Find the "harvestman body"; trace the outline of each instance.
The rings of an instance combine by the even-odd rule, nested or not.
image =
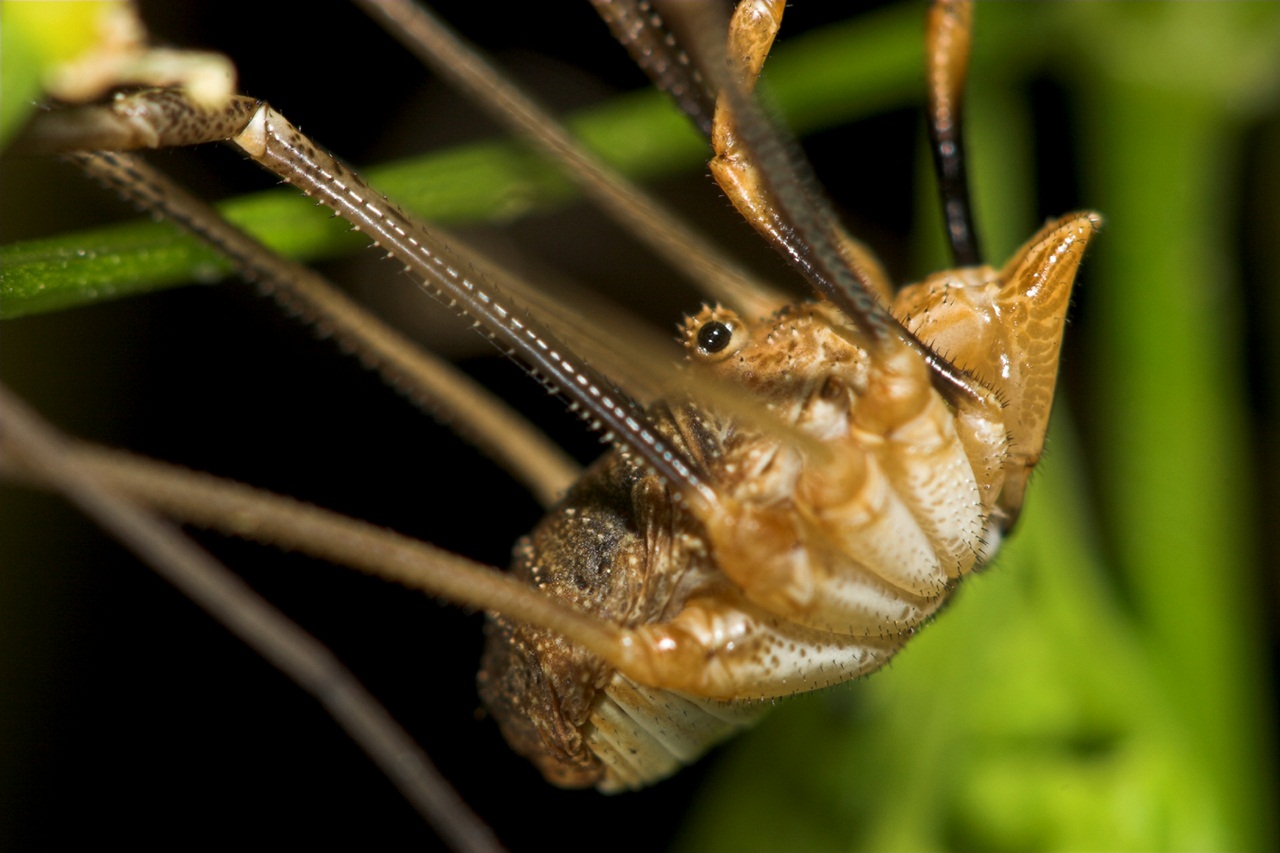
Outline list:
[[[420,581],[431,592],[493,611],[480,691],[511,744],[558,784],[620,790],[661,779],[758,715],[767,700],[847,680],[881,667],[943,603],[958,580],[990,559],[1019,513],[1028,474],[1039,459],[1052,403],[1059,349],[1072,281],[1099,218],[1081,213],[1046,225],[999,270],[978,264],[959,159],[959,98],[966,60],[970,9],[963,3],[937,3],[931,24],[931,112],[952,242],[963,266],[893,293],[872,259],[835,223],[746,94],[759,73],[781,17],[781,3],[744,3],[735,15],[728,52],[734,72],[665,78],[672,66],[643,46],[665,42],[652,17],[626,4],[602,4],[602,11],[665,88],[688,95],[685,105],[713,142],[712,173],[734,204],[815,285],[819,301],[788,305],[767,289],[716,291],[719,302],[685,321],[683,336],[690,371],[713,388],[711,404],[681,392],[641,408],[556,338],[553,322],[532,320],[495,288],[469,278],[428,229],[408,220],[263,103],[242,97],[211,110],[174,91],[142,93],[94,113],[103,126],[90,143],[128,149],[230,138],[252,157],[346,216],[510,352],[558,388],[613,437],[616,448],[588,471],[519,547],[512,574],[524,585],[460,574]],[[151,501],[179,517],[218,527],[228,524],[176,499]],[[694,55],[713,56],[724,47],[695,43]],[[368,570],[402,578],[391,567],[367,566]]]

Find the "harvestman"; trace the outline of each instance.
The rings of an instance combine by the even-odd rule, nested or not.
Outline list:
[[[1090,214],[1069,218],[1044,231],[1006,271],[1014,283],[1008,301],[974,311],[1025,312],[1022,326],[973,343],[978,314],[956,314],[957,297],[983,291],[994,270],[935,277],[893,303],[915,335],[888,317],[877,300],[888,288],[871,261],[807,194],[806,184],[735,81],[712,79],[721,105],[699,107],[720,153],[717,178],[740,209],[785,250],[852,323],[837,319],[834,307],[793,309],[770,328],[812,327],[824,352],[817,377],[798,382],[799,401],[741,405],[731,398],[735,382],[760,386],[774,352],[767,328],[753,341],[750,320],[781,304],[767,291],[722,288],[716,295],[740,310],[708,309],[686,326],[691,358],[713,365],[753,360],[756,373],[722,376],[712,399],[723,414],[712,417],[674,402],[675,418],[664,431],[546,333],[528,333],[529,322],[509,323],[512,311],[488,296],[469,311],[491,312],[490,329],[560,387],[645,463],[605,462],[608,477],[657,493],[678,484],[675,529],[702,531],[679,565],[698,564],[691,580],[671,580],[672,606],[649,614],[619,635],[500,584],[491,593],[426,581],[428,588],[457,600],[554,626],[630,676],[609,686],[609,713],[588,712],[577,719],[592,749],[541,757],[531,741],[553,742],[554,723],[536,722],[537,732],[511,723],[529,712],[517,702],[507,722],[508,733],[554,780],[615,788],[650,782],[717,739],[755,710],[694,702],[725,724],[674,734],[657,723],[626,732],[617,726],[619,709],[632,718],[653,698],[635,684],[662,683],[689,695],[756,700],[845,679],[880,666],[934,609],[958,577],[989,556],[1019,510],[1026,474],[1037,459],[1049,408],[1066,299],[1079,257],[1098,220]],[[943,44],[935,48],[934,120],[950,234],[960,264],[977,260],[958,149],[958,101],[969,31],[962,4],[939,4],[932,30]],[[295,154],[276,160],[272,138],[292,138],[293,131],[254,102],[242,101],[209,117],[174,93],[155,93],[113,105],[116,118],[138,104],[145,133],[159,132],[161,145],[234,136],[251,155],[298,179]],[[406,263],[431,276],[435,261],[415,253],[426,238],[352,183],[339,166],[325,161],[315,168],[340,180],[313,186],[359,217]],[[183,518],[226,527],[225,513],[202,514],[210,494],[183,501],[142,488],[141,493]],[[748,43],[730,51],[757,61],[742,77],[751,84],[773,36],[742,22]],[[824,664],[786,667],[757,653],[797,643]],[[852,423],[859,462],[851,467],[821,443]],[[137,186],[135,165],[101,157],[93,165]],[[731,643],[698,639],[708,620],[741,632]],[[958,497],[930,478],[941,467],[970,483]],[[873,528],[900,530],[913,523],[916,545],[898,548]],[[732,473],[752,465],[770,484],[741,486]],[[553,639],[520,640],[524,629],[504,628],[506,641],[538,646]],[[859,519],[824,517],[831,506],[853,506]],[[653,751],[648,764],[632,766],[620,754]],[[885,483],[916,497],[885,503]],[[897,447],[928,457],[928,465],[903,462]],[[299,545],[297,531],[265,537]],[[455,261],[445,261],[442,286],[454,279]],[[323,157],[300,140],[295,151],[305,157]],[[821,465],[839,476],[805,475]],[[833,362],[852,367],[846,373],[825,371]],[[495,706],[513,701],[497,687]],[[490,675],[490,693],[508,676]],[[698,44],[698,55],[710,55],[716,47]],[[689,89],[684,78],[666,86]],[[756,165],[769,175],[760,185]]]

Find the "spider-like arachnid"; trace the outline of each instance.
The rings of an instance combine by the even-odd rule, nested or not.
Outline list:
[[[525,500],[523,516],[514,524],[510,535],[502,535],[486,523],[484,542],[472,547],[468,544],[452,544],[448,534],[458,532],[459,522],[443,517],[442,531],[426,526],[430,521],[423,518],[439,514],[422,510],[428,498],[414,496],[431,489],[432,495],[438,492],[440,480],[448,484],[450,506],[481,506],[492,512],[492,506],[499,502],[493,497],[500,487],[497,484],[498,477],[486,483],[474,472],[484,467],[472,459],[466,464],[467,477],[445,474],[442,477],[439,463],[439,449],[446,438],[435,434],[423,434],[431,428],[422,426],[415,420],[405,429],[409,436],[405,442],[392,441],[387,436],[393,429],[393,418],[366,415],[369,406],[382,405],[390,409],[400,408],[400,404],[392,398],[389,402],[352,404],[339,402],[329,393],[337,382],[328,371],[319,381],[322,391],[304,392],[301,386],[269,382],[267,396],[281,397],[283,388],[296,389],[299,396],[326,400],[329,408],[305,416],[304,425],[286,428],[274,413],[269,413],[253,402],[247,403],[241,373],[262,373],[266,364],[276,369],[284,356],[245,356],[250,366],[247,371],[236,371],[225,360],[230,357],[223,352],[243,353],[243,341],[240,334],[229,330],[235,328],[235,320],[229,318],[225,323],[212,320],[207,301],[203,302],[191,312],[211,327],[210,339],[204,345],[195,339],[193,330],[201,325],[193,322],[170,321],[156,324],[161,333],[187,339],[204,355],[192,357],[190,360],[173,356],[160,359],[161,363],[176,369],[179,377],[166,377],[158,380],[162,390],[154,395],[169,409],[169,416],[179,418],[166,426],[164,421],[149,418],[150,428],[160,435],[152,439],[123,442],[147,451],[148,453],[178,459],[200,468],[211,468],[220,472],[272,486],[281,490],[299,491],[316,502],[346,510],[402,529],[410,529],[421,537],[466,552],[492,563],[504,563],[507,544],[521,531],[527,530],[536,514],[532,504]],[[470,710],[475,707],[473,694],[468,693],[469,673],[459,677],[462,686],[446,687],[438,679],[436,668],[442,665],[440,658],[446,655],[430,652],[422,655],[421,648],[447,649],[451,658],[455,649],[455,640],[423,640],[410,638],[386,641],[370,653],[373,657],[388,658],[387,648],[402,649],[410,663],[396,661],[397,677],[402,677],[405,670],[424,672],[419,682],[409,688],[425,697],[422,701],[434,708],[428,713],[429,726],[443,731],[443,741],[458,740],[458,732],[469,725]],[[379,467],[369,456],[377,448],[394,446],[398,448],[397,459],[403,459],[403,447],[419,445],[425,473],[422,479],[437,481],[431,486],[421,487],[417,483],[402,486],[385,486],[382,477],[366,479],[364,482],[377,481],[378,490],[397,501],[397,507],[385,510],[366,510],[344,503],[345,495],[353,490],[353,486],[338,486],[340,477],[331,470],[336,465],[331,456],[333,447],[340,443],[335,436],[341,436],[343,444],[354,444],[358,449],[353,465],[356,475],[368,477],[368,472]],[[305,486],[276,485],[272,474],[251,467],[256,465],[245,457],[227,423],[213,420],[209,414],[215,411],[227,411],[232,419],[240,421],[250,432],[262,436],[264,424],[271,424],[270,432],[277,435],[266,455],[274,457],[280,456],[279,445],[302,445],[313,441],[316,454],[307,456],[307,461],[301,464],[312,469],[330,485],[314,487],[318,490],[308,493]],[[236,779],[218,788],[225,796],[225,807],[217,810],[252,813],[253,809],[275,808],[282,789],[292,789],[293,785],[273,785],[264,773],[239,774]],[[882,177],[893,186],[892,173],[898,170],[889,167],[895,149],[901,162],[914,155],[909,141],[889,144],[886,151],[856,157],[845,164],[851,175],[847,182],[855,187],[853,195],[864,198],[878,194],[872,185],[873,179]],[[217,743],[215,753],[229,748],[224,742],[210,740],[218,734],[219,723],[181,724],[170,741],[171,746],[164,750],[172,760],[185,767],[202,763],[192,758],[185,747],[203,739],[206,743]],[[207,444],[210,447],[221,445],[237,458],[225,463],[213,457],[198,457],[195,450],[169,452],[170,435],[187,431],[193,421],[212,422],[215,438],[205,442],[189,438],[196,445]],[[325,636],[324,630],[307,618],[332,619],[335,623],[350,623],[352,601],[361,601],[366,596],[381,595],[367,591],[368,585],[361,585],[359,580],[349,582],[358,585],[359,594],[351,592],[352,587],[344,580],[333,579],[344,590],[336,594],[341,605],[317,605],[314,617],[298,617],[318,634]],[[447,768],[451,775],[463,775],[459,768],[470,765],[480,780],[474,783],[474,790],[495,789],[495,777],[503,780],[523,773],[526,783],[533,777],[520,769],[498,769],[493,759],[480,758],[470,746],[454,766]],[[296,122],[350,159],[360,159],[359,155],[343,148],[334,135],[319,128],[320,119],[300,113],[285,95],[273,91],[253,91],[269,97]],[[374,628],[366,630],[386,631],[388,626],[409,621],[408,619],[400,620],[389,614],[386,608],[426,609],[429,621],[444,621],[443,611],[418,601],[406,604],[367,604],[368,610],[373,611]],[[308,588],[314,576],[330,574],[328,569],[308,566],[296,570],[263,569],[264,578],[255,578],[255,584],[292,587],[298,583],[298,572],[307,572]],[[462,717],[465,719],[454,727],[436,717],[434,703],[438,695],[463,693],[471,697],[465,702]],[[103,680],[97,682],[92,695],[79,700],[83,704],[101,701],[101,694],[117,695],[117,691],[132,696],[133,692],[120,686],[116,678],[121,674],[100,663],[96,668]],[[337,411],[361,409],[361,418],[378,422],[370,438],[363,441],[352,436],[351,429],[340,426]],[[110,785],[111,772],[130,761],[119,753],[111,753],[96,762],[84,762],[84,750],[75,750],[80,755],[80,760],[92,767],[104,768],[101,785]],[[91,737],[97,749],[104,745],[117,748],[117,742],[133,742],[139,739],[137,736],[120,736],[114,726],[108,731],[88,729],[84,733],[86,737]],[[121,315],[111,320],[111,325],[134,339],[137,335],[136,310],[121,306],[103,310],[119,310]],[[209,396],[209,384],[233,384],[235,397],[240,401],[233,407],[216,403]],[[306,333],[283,332],[273,325],[271,335],[292,335],[287,346],[294,352],[297,347],[310,347],[310,353],[323,350],[323,346],[309,344]],[[893,192],[881,192],[875,202],[868,203],[868,208],[883,209],[892,203],[899,203],[908,193],[903,186],[897,186]],[[564,224],[562,232],[573,235],[570,241],[579,249],[594,242],[590,234],[577,224]],[[358,810],[348,797],[339,797],[343,805],[318,806],[314,795],[299,794],[308,808],[331,813],[339,808]],[[379,398],[376,384],[360,376],[359,372],[344,367],[334,369],[339,373],[351,376],[351,385],[376,387],[369,391],[368,397]],[[141,629],[139,643],[145,643],[149,648],[156,644],[158,638],[169,637],[169,629]],[[198,690],[203,698],[206,690],[211,694],[220,692],[210,683],[210,673],[201,671],[195,674],[196,685],[189,689]],[[330,103],[321,111],[327,115],[332,106],[333,93],[341,93],[341,84],[312,84],[310,87],[325,94]],[[199,367],[202,359],[210,361],[216,379],[200,383],[191,373]],[[285,720],[282,724],[286,728],[297,728],[297,719],[308,711],[298,711],[296,708],[281,712]],[[170,666],[172,672],[189,668],[189,652],[180,651]],[[63,420],[63,424],[82,434],[92,432],[95,436],[114,441],[115,439],[91,428],[78,429],[76,421]],[[102,654],[109,661],[130,661],[126,671],[133,666],[131,654],[111,654],[104,645]],[[887,121],[875,127],[873,133],[864,128],[861,137],[879,137],[894,123]],[[841,176],[819,166],[822,176],[829,184],[841,184]],[[180,395],[187,391],[181,388],[188,382],[199,402],[185,402]],[[611,278],[616,275],[616,270],[630,266],[629,262],[608,261],[612,272],[605,275]],[[111,574],[108,582],[114,590],[118,584],[131,582],[123,580],[123,572]],[[895,281],[917,277],[912,274],[926,271],[908,267],[906,273],[894,275]],[[333,438],[320,438],[315,425],[324,424],[326,429],[334,429]],[[244,712],[223,712],[216,719],[224,723]],[[277,33],[287,28],[280,26],[260,26],[258,32]],[[264,791],[256,795],[245,784],[263,782]],[[446,637],[453,638],[469,629],[447,628]],[[662,807],[653,805],[631,805],[629,808],[661,811]],[[612,803],[602,805],[594,800],[590,810],[604,812]],[[705,194],[713,200],[709,207],[723,206],[709,188]],[[374,686],[380,696],[401,688]],[[414,709],[397,710],[397,716],[404,718],[414,716]],[[98,412],[111,411],[112,405],[105,400],[96,408]],[[356,25],[347,28],[337,23],[336,29],[344,34],[355,31]],[[503,516],[518,517],[520,509],[503,510]],[[395,470],[406,463],[387,463],[383,470]],[[501,809],[501,800],[512,795],[499,793],[493,794]],[[471,668],[474,655],[468,655],[468,661],[461,667],[465,671]],[[176,650],[177,641],[164,641],[159,644]],[[246,48],[244,51],[222,48],[233,55],[249,54]],[[250,562],[263,559],[256,550],[245,552],[256,555],[249,558]],[[324,43],[318,35],[315,40],[304,38],[301,41],[317,44]],[[243,690],[243,686],[228,685],[226,692]],[[364,493],[376,490],[368,487],[354,487],[354,490]],[[165,778],[167,773],[157,770],[148,775]],[[274,598],[277,592],[283,596],[289,594],[284,589],[272,589]],[[650,274],[648,281],[670,277]],[[872,168],[860,168],[868,161],[878,164]],[[386,598],[402,600],[393,590]],[[476,491],[469,496],[462,491],[471,486]],[[188,621],[195,617],[180,615],[178,621]],[[705,179],[695,178],[693,184],[706,184]],[[201,799],[195,796],[179,796],[182,800]],[[240,565],[244,558],[226,558]],[[206,704],[206,699],[192,700],[192,704]],[[664,315],[663,322],[669,323],[673,314]],[[173,817],[187,824],[192,818]],[[858,228],[857,233],[867,237],[866,229]],[[114,352],[111,344],[99,351]],[[98,382],[100,392],[111,390]],[[250,725],[256,726],[262,720],[250,719]],[[573,31],[567,24],[557,27],[567,31]],[[317,457],[325,459],[323,466],[314,461]],[[429,666],[414,662],[430,659]],[[249,775],[248,783],[239,778],[239,775]],[[549,407],[553,411],[561,406],[555,402]],[[238,551],[237,546],[216,545]],[[174,810],[158,807],[159,812],[172,812]],[[680,304],[687,308],[691,303],[687,299]],[[167,686],[169,694],[176,692],[172,685]],[[459,783],[465,792],[468,784],[465,781]],[[429,742],[433,739],[422,734],[422,740]],[[912,118],[899,122],[900,125],[914,121]],[[545,243],[545,239],[534,237],[535,242]],[[209,296],[203,293],[199,298],[208,301]],[[243,304],[233,314],[240,316]],[[433,745],[428,747],[435,754],[439,752]],[[299,374],[305,372],[301,368],[291,372]],[[159,301],[178,299],[166,296]],[[437,757],[444,764],[450,759]],[[473,636],[477,633],[474,628],[469,630]],[[1066,209],[1061,203],[1055,209]],[[317,726],[328,726],[323,720]],[[482,803],[476,807],[486,811]],[[909,172],[909,163],[902,171]],[[153,674],[146,679],[157,680]],[[357,609],[367,609],[363,603]],[[274,705],[274,701],[265,702],[267,705]],[[246,61],[239,61],[243,69]],[[640,795],[642,803],[647,795]],[[491,815],[495,809],[486,810]],[[300,67],[301,59],[294,66]],[[474,801],[477,797],[468,793]],[[101,355],[92,356],[101,360]],[[295,606],[307,607],[304,603]],[[576,47],[568,52],[576,52]]]

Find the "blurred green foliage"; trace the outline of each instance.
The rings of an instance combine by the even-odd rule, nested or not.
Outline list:
[[[1275,248],[1242,269],[1241,250],[1280,242],[1280,194],[1244,181],[1256,164],[1280,160],[1280,3],[980,4],[970,100],[970,142],[984,233],[991,257],[1004,256],[1034,229],[1035,154],[1030,143],[1031,82],[1049,81],[1066,94],[1084,203],[1104,214],[1107,226],[1083,267],[1087,320],[1068,332],[1087,341],[1071,370],[1075,395],[1062,404],[1020,528],[992,569],[966,583],[955,603],[882,674],[855,685],[793,700],[727,751],[687,823],[687,850],[1272,849],[1277,845],[1274,687],[1264,613],[1274,614],[1274,557],[1261,551],[1274,503],[1274,470],[1259,462],[1261,438],[1274,432],[1275,347],[1267,337],[1246,353],[1249,335],[1276,330],[1276,301],[1262,282],[1280,277]],[[918,97],[918,8],[890,11],[833,39],[834,48],[782,54],[769,70],[777,97],[805,129]],[[12,316],[52,305],[21,306],[23,281],[66,290],[57,305],[90,300],[125,283],[154,287],[217,274],[219,265],[161,226],[143,223],[4,248],[4,310]],[[528,183],[528,158],[506,146],[481,146],[374,172],[392,194],[428,214],[441,215],[443,174],[477,207],[458,216],[508,217],[566,190],[551,177]],[[288,252],[311,257],[349,245],[304,205],[279,193],[231,202],[227,210]],[[610,134],[603,146],[627,159],[632,123],[670,122],[659,103],[646,97],[611,104],[582,120],[583,133]],[[622,165],[640,175],[698,158],[674,123],[671,135]],[[920,229],[935,235],[937,221],[923,192]],[[298,220],[323,223],[298,239]],[[919,244],[944,264],[932,237]],[[835,84],[839,61],[854,82]],[[1262,382],[1246,383],[1249,363]]]

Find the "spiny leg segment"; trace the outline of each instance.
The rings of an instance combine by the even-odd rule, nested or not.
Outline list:
[[[489,116],[542,151],[604,211],[710,297],[750,316],[765,316],[787,301],[687,224],[678,215],[640,187],[629,182],[583,146],[534,99],[497,71],[483,56],[428,9],[410,0],[355,0],[360,6],[432,69],[488,110]]]
[[[287,309],[341,344],[435,418],[444,418],[457,431],[514,474],[547,507],[551,506],[580,474],[580,467],[559,448],[502,401],[450,364],[426,352],[346,296],[309,267],[280,257],[219,216],[214,209],[135,156],[119,152],[102,151],[69,155],[88,174],[155,214],[177,223],[232,260],[247,279],[255,281]]]
[[[412,220],[302,134],[265,103],[237,96],[220,110],[208,110],[174,90],[155,90],[121,98],[108,106],[46,115],[36,125],[36,140],[65,149],[106,148],[117,150],[145,147],[192,145],[215,141],[232,141],[253,159],[340,214],[379,245],[387,248],[432,295],[475,323],[500,349],[526,364],[531,371],[552,383],[593,427],[602,430],[607,438],[635,453],[690,500],[713,504],[716,496],[683,454],[668,445],[653,431],[640,407],[496,288],[484,280],[422,224]]]

